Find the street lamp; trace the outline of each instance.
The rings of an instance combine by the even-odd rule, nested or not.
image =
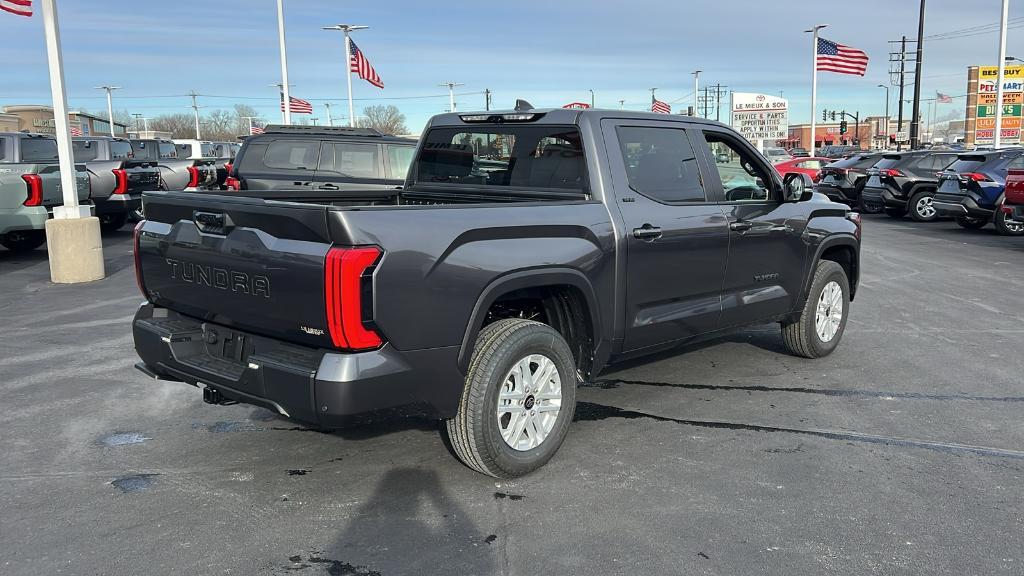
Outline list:
[[[591,89],[589,90],[591,97],[591,108],[595,108],[595,98],[594,91],[595,90]]]
[[[885,127],[884,132],[886,143],[888,142],[889,128],[889,87],[886,85],[880,84],[876,86],[885,89]]]
[[[439,84],[439,86],[444,87],[448,87],[450,100],[450,107],[449,112],[456,112],[456,104],[454,98],[454,88],[459,86],[463,86],[465,84],[449,81]]]
[[[702,71],[700,70],[695,70],[692,74],[694,77],[694,109],[693,115],[696,116],[698,115],[698,100],[699,80],[699,76]]]
[[[345,63],[348,97],[350,127],[355,127],[355,120],[352,91],[351,66],[352,53],[351,52],[350,32],[362,29],[368,29],[368,26],[360,25],[337,24],[333,26],[323,27],[324,30],[342,31],[344,33],[345,55]]]
[[[108,116],[110,135],[114,137],[114,121],[112,111],[112,101],[111,94],[113,90],[120,89],[121,87],[107,85],[109,86],[103,86],[95,87],[95,89],[105,90],[107,99]]]

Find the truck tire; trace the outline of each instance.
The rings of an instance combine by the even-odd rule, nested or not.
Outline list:
[[[886,207],[883,212],[890,217],[897,219],[902,219],[906,214],[908,210],[901,208],[892,208]]]
[[[100,216],[100,220],[101,232],[108,233],[119,231],[127,222],[128,218],[128,213],[119,213],[117,214],[107,214]]]
[[[46,242],[45,230],[24,230],[6,233],[6,235],[0,236],[0,244],[12,252],[26,252],[34,250]]]
[[[996,211],[993,220],[995,227],[999,234],[1009,236],[1019,236],[1024,235],[1024,222],[1013,220],[1008,218],[1006,213],[1002,211],[1002,205],[1001,204],[996,207]]]
[[[809,295],[797,320],[782,324],[782,333],[785,346],[792,354],[808,358],[818,358],[830,354],[837,346],[843,335],[849,310],[849,281],[845,271],[837,262],[822,260],[817,263]]]
[[[965,229],[976,230],[983,228],[988,223],[988,219],[966,216],[957,216],[955,220],[958,225]]]
[[[448,435],[456,455],[470,468],[492,477],[509,478],[525,475],[545,464],[559,448],[567,434],[575,410],[576,370],[571,350],[560,334],[548,325],[524,319],[505,319],[486,326],[478,336],[466,378],[465,386],[456,416],[446,422]]]
[[[933,205],[933,201],[935,192],[932,190],[923,190],[913,195],[908,203],[909,212],[912,219],[918,222],[930,222],[935,221],[938,217],[938,213]]]

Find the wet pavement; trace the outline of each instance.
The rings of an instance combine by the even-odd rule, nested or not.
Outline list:
[[[139,298],[132,273],[129,231],[105,239],[108,279],[85,286],[50,285],[44,248],[26,256],[0,251],[0,426],[4,441],[0,456],[0,574],[265,574],[269,575],[524,574],[1024,574],[1024,265],[1024,238],[998,238],[991,229],[967,232],[947,222],[929,225],[867,217],[862,282],[842,344],[834,355],[814,362],[785,355],[777,326],[760,326],[610,369],[579,393],[577,420],[559,454],[537,474],[500,483],[466,469],[450,454],[434,421],[396,422],[329,434],[312,431],[257,407],[204,405],[196,387],[153,381],[135,371],[129,321]]]

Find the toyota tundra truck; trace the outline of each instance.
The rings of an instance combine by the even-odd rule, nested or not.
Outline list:
[[[0,133],[0,244],[9,250],[17,252],[31,251],[45,243],[45,222],[51,217],[53,207],[63,204],[63,196],[56,140],[50,135],[16,132],[12,133]],[[76,164],[76,185],[79,202],[87,204],[90,196],[90,181],[84,165]]]
[[[698,118],[612,110],[539,110],[522,103],[510,112],[447,113],[433,118],[423,132],[404,186],[389,205],[351,205],[352,191],[340,192],[341,206],[326,197],[303,203],[239,196],[158,192],[144,194],[145,220],[135,228],[135,266],[144,301],[135,314],[133,329],[140,370],[152,377],[199,386],[207,403],[251,403],[316,427],[333,428],[384,415],[424,414],[443,420],[456,455],[469,467],[494,477],[514,477],[534,470],[555,455],[573,419],[577,384],[589,381],[608,365],[751,324],[780,323],[783,343],[795,355],[813,359],[831,353],[841,340],[858,283],[861,229],[859,214],[812,191],[810,179],[798,173],[782,178],[748,141],[726,125]]]
[[[114,137],[76,137],[71,140],[75,162],[83,162],[89,174],[91,194],[95,207],[95,213],[104,232],[111,232],[121,229],[129,218],[141,205],[141,193],[145,190],[155,190],[159,186],[161,173],[155,160],[136,160],[130,140]]]

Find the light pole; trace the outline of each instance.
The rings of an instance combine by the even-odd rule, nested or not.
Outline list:
[[[122,88],[118,86],[100,86],[95,89],[105,90],[107,99],[108,117],[110,135],[114,137],[114,121],[112,111],[112,98],[111,94],[113,90]]]
[[[252,135],[252,127],[253,127],[252,123],[253,119],[257,118],[259,117],[244,116],[246,117],[240,117],[246,120],[248,120],[248,135]]]
[[[200,127],[199,110],[200,106],[197,103],[196,98],[200,95],[193,90],[189,94],[192,99],[192,107],[194,112],[195,122],[195,139],[200,141],[201,137],[200,132]]]
[[[702,71],[700,70],[695,70],[692,74],[694,77],[694,98],[693,115],[696,116],[698,115],[698,102],[699,80],[699,76]]]
[[[277,0],[277,8],[281,73],[282,77],[281,84],[281,96],[283,104],[283,123],[287,125],[291,124],[290,98],[285,37],[284,15],[283,6],[283,0]]]
[[[465,84],[449,81],[439,84],[439,86],[443,87],[447,86],[449,91],[450,103],[450,112],[456,112],[456,104],[454,98],[454,87],[461,86]]]
[[[826,24],[818,24],[805,31],[805,33],[812,33],[812,75],[811,98],[811,115],[810,142],[809,151],[811,157],[815,156],[816,132],[816,109],[817,87],[817,49],[819,33],[820,29],[829,26]]]
[[[880,84],[876,86],[885,89],[885,126],[884,131],[885,141],[886,145],[888,143],[889,127],[889,87],[886,85]]]
[[[326,109],[327,115],[328,126],[333,126],[333,120],[331,112],[331,103],[329,102],[325,102],[324,104]]]
[[[624,109],[624,104],[625,100],[624,99],[620,99],[619,102],[620,106],[620,110],[623,109]]]
[[[590,105],[591,103],[591,108],[595,108],[595,97],[594,90],[590,88],[589,93],[590,91],[591,100]]]
[[[1006,58],[1006,41],[1008,18],[1008,8],[1009,0],[1002,0],[1000,31],[997,83],[996,111],[993,141],[993,148],[998,149],[1001,144],[1001,135],[1003,111],[1004,83],[1004,78]]]
[[[925,20],[925,0],[920,0],[920,6],[916,47],[916,52],[914,84],[913,109],[910,129],[911,149],[916,149],[920,147],[920,115],[923,57],[923,51]]]
[[[344,36],[345,52],[345,64],[347,87],[349,115],[349,123],[350,127],[355,127],[355,120],[352,88],[351,69],[352,54],[351,50],[350,33],[355,30],[368,29],[368,26],[360,25],[338,24],[333,26],[322,27],[324,30],[339,31],[343,32]]]

